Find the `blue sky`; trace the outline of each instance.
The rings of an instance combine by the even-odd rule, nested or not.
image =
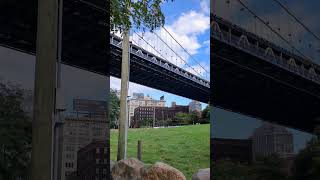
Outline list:
[[[187,69],[192,73],[200,76],[208,80],[210,79],[209,69],[210,59],[210,51],[209,47],[210,35],[210,26],[209,28],[210,20],[210,4],[209,0],[176,0],[173,2],[167,2],[162,5],[162,9],[166,19],[165,27],[184,48],[191,54],[193,58],[187,55],[173,39],[168,38],[168,35],[161,29],[154,31],[161,36],[164,40],[168,39],[167,43],[188,63],[181,62],[179,66]],[[172,101],[176,101],[179,104],[184,105],[188,104],[192,100],[161,91],[133,83],[129,83],[129,96],[134,92],[142,92],[158,100],[163,94],[167,102],[166,105],[170,106]],[[172,55],[172,51],[169,51],[167,47],[157,42],[156,44],[158,52],[160,48],[164,52],[168,54],[166,57]],[[111,78],[111,88],[120,89],[120,80],[115,78]],[[149,39],[151,44],[153,39],[156,38],[150,33],[145,33],[143,38]],[[132,39],[138,41],[134,35],[130,35]],[[146,48],[151,48],[140,43],[139,45]],[[168,60],[175,64],[176,60],[169,59]],[[197,71],[195,73],[189,66],[190,66]],[[147,49],[153,53],[152,49]],[[207,104],[203,104],[203,109]]]

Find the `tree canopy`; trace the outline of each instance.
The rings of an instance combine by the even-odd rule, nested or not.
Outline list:
[[[23,91],[19,87],[9,84],[5,84],[0,82],[0,146],[0,179],[10,179],[27,176],[29,164],[30,162],[32,125],[31,120],[27,115],[22,109],[21,104],[23,100]]]
[[[110,128],[117,128],[118,126],[118,122],[120,110],[120,100],[118,96],[117,95],[117,90],[113,89],[110,89],[110,97],[109,95],[110,101]]]
[[[130,30],[133,26],[138,29],[142,28],[143,30],[148,29],[152,31],[157,28],[165,24],[165,18],[163,13],[161,9],[161,4],[165,2],[172,1],[174,0],[111,0],[110,5],[110,26],[111,30],[115,29],[120,30]]]

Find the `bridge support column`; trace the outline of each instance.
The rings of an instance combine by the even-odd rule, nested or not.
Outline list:
[[[35,74],[34,99],[34,116],[32,128],[32,149],[31,180],[48,180],[52,179],[52,170],[53,162],[52,157],[53,137],[52,132],[53,134],[54,105],[56,78],[57,43],[58,17],[58,0],[38,0],[38,7],[37,40]]]
[[[121,77],[121,82],[120,103],[120,113],[119,126],[118,147],[118,153],[117,158],[118,160],[125,159],[126,159],[127,145],[128,122],[127,98],[128,94],[129,76],[129,47],[130,49],[129,40],[129,34],[128,30],[123,32],[122,51],[122,56]]]

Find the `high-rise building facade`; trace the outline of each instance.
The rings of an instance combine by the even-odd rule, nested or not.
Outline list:
[[[77,170],[77,151],[82,148],[94,141],[98,140],[102,140],[106,141],[109,133],[109,124],[107,120],[103,118],[99,118],[95,117],[94,118],[86,117],[66,117],[64,121],[63,128],[63,134],[62,153],[61,176],[61,180],[65,180],[67,176],[71,174]]]
[[[144,96],[143,93],[133,93],[133,97],[132,98],[128,100],[128,113],[129,127],[131,127],[131,121],[133,120],[135,109],[140,106],[151,107],[164,107],[166,101],[165,101],[163,96],[158,100],[156,100],[149,96]]]
[[[108,142],[106,141],[100,141],[94,140],[89,144],[80,149],[77,153],[77,171],[74,172],[68,176],[67,180],[109,180],[110,178],[109,153]]]
[[[284,127],[268,123],[264,123],[263,125],[256,129],[251,137],[253,144],[253,152],[254,158],[259,155],[266,156],[273,154],[276,154],[280,156],[278,157],[284,158],[292,156],[294,152],[293,143],[293,135]]]
[[[189,111],[191,112],[195,112],[200,113],[202,109],[202,106],[200,102],[198,101],[192,100],[189,104]]]

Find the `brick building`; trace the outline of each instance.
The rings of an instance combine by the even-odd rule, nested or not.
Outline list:
[[[134,116],[131,127],[136,128],[138,128],[143,125],[146,126],[154,126],[156,127],[161,126],[165,126],[167,121],[171,120],[175,120],[174,119],[177,113],[181,112],[182,113],[189,113],[189,108],[188,106],[184,106],[172,104],[174,105],[171,107],[156,107],[140,106],[135,109]]]
[[[77,151],[82,148],[89,144],[93,141],[98,140],[104,140],[108,137],[109,131],[109,122],[104,119],[80,117],[78,118],[67,117],[64,122],[63,129],[63,140],[62,151],[61,178],[62,180],[77,169]]]
[[[158,100],[151,98],[153,97],[148,96],[144,96],[144,94],[142,93],[133,93],[133,97],[132,98],[128,100],[128,121],[129,121],[128,123],[129,127],[133,127],[133,125],[131,125],[132,120],[133,121],[135,110],[136,108],[141,106],[148,107],[164,107],[166,101],[164,100],[164,96],[160,97],[160,99]]]
[[[97,140],[92,142],[86,146],[80,149],[77,154],[77,171],[71,174],[70,175],[67,179],[70,180],[105,180],[110,179],[110,166],[108,143],[107,141],[99,141]]]

